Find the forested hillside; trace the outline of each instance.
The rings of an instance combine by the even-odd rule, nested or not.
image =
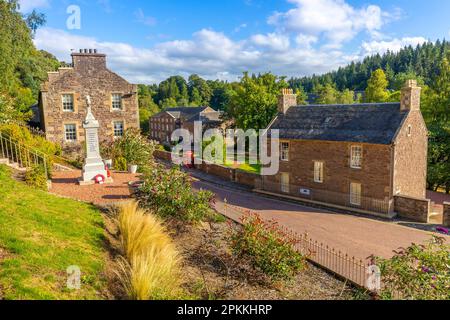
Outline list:
[[[339,90],[347,89],[361,91],[366,89],[367,83],[373,72],[378,69],[384,69],[389,83],[389,89],[398,90],[400,85],[396,80],[398,74],[411,74],[422,78],[427,85],[431,85],[439,74],[440,64],[446,52],[450,47],[449,41],[438,41],[434,43],[430,42],[419,45],[415,48],[408,46],[396,53],[392,52],[388,52],[382,55],[377,54],[373,56],[367,57],[361,62],[353,62],[349,65],[332,72],[322,75],[316,75],[311,77],[293,78],[289,80],[290,85],[295,88],[302,88],[308,92],[314,92],[316,87],[328,83],[334,83]]]
[[[30,15],[24,16],[18,12],[18,0],[0,0],[0,122],[11,120],[26,120],[30,115],[29,111],[31,106],[37,101],[40,85],[42,81],[46,79],[48,71],[53,71],[57,69],[59,65],[58,60],[48,52],[36,50],[32,40],[33,33],[38,27],[45,23],[45,17],[34,11]]]

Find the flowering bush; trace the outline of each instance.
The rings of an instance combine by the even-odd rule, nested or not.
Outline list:
[[[397,298],[413,300],[450,300],[450,246],[441,238],[435,237],[425,245],[418,245],[414,244],[406,249],[402,249],[391,259],[376,259],[376,263],[380,266],[382,276],[383,288],[380,295],[384,299],[393,299]]]
[[[125,165],[137,165],[140,167],[140,171],[144,170],[144,167],[151,166],[153,165],[153,153],[155,149],[154,143],[149,141],[144,137],[143,137],[138,129],[129,129],[125,131],[123,136],[115,141],[111,150],[106,145],[102,148],[104,153],[109,155],[116,162],[120,159],[121,165],[125,158]]]
[[[209,216],[211,209],[210,203],[213,201],[213,193],[205,191],[194,192],[188,179],[188,175],[184,173],[175,167],[169,170],[161,165],[156,165],[145,169],[143,177],[144,182],[140,188],[139,197],[141,204],[151,209],[156,213],[163,217],[175,217],[186,221],[195,222],[201,221]]]
[[[306,266],[305,261],[305,257],[295,249],[296,239],[282,230],[277,223],[273,221],[269,222],[265,221],[259,216],[255,214],[247,214],[241,219],[243,227],[233,231],[231,238],[231,246],[234,253],[240,257],[250,259],[254,267],[261,270],[273,280],[290,280],[300,271]]]

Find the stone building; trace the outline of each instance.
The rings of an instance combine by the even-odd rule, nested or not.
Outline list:
[[[116,137],[120,137],[127,128],[139,128],[139,113],[138,106],[137,85],[131,84],[121,77],[107,68],[106,55],[97,53],[97,50],[85,49],[77,53],[72,53],[72,68],[61,68],[56,72],[48,72],[48,79],[41,87],[39,102],[39,120],[41,129],[45,132],[47,139],[61,144],[65,150],[78,150],[82,147],[85,140],[84,131],[82,125],[87,112],[86,96],[90,96],[92,103],[92,112],[100,124],[99,133],[100,141],[111,141]]]
[[[402,90],[400,103],[386,103],[339,105],[317,105],[297,106],[296,97],[291,90],[284,90],[279,99],[279,114],[268,129],[278,129],[280,133],[280,169],[278,175],[262,177],[262,189],[268,191],[317,202],[327,203],[374,212],[391,213],[395,211],[395,197],[399,196],[415,199],[426,199],[428,132],[420,108],[420,89],[414,81],[409,81]]]
[[[203,131],[208,129],[221,128],[223,122],[221,118],[222,113],[209,107],[177,107],[167,109],[157,114],[150,118],[149,123],[150,138],[161,143],[170,144],[170,139],[173,132],[174,131],[181,128],[189,130],[193,135],[194,127],[194,122],[202,121]]]

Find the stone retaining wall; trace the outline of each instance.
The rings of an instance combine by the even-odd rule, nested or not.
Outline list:
[[[214,175],[228,181],[234,181],[235,177],[235,170],[231,168],[222,166],[216,164],[210,163],[204,161],[202,165],[200,166],[199,166],[201,170],[209,174]]]
[[[258,174],[246,172],[238,169],[235,172],[235,182],[236,182],[243,185],[248,186],[252,188],[255,188],[256,180],[261,178],[259,177],[262,177]]]
[[[154,157],[161,160],[167,161],[171,161],[171,153],[166,151],[159,150],[155,150],[154,153]]]
[[[444,226],[449,227],[450,227],[450,203],[448,202],[444,202],[444,208],[443,212],[444,220]]]
[[[421,199],[403,196],[398,194],[395,198],[395,212],[397,212],[400,217],[409,219],[418,222],[424,223],[428,223],[429,221],[431,204],[431,200],[427,199]]]

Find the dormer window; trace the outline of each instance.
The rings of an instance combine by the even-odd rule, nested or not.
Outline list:
[[[112,95],[112,109],[115,110],[122,110],[122,95],[120,94],[115,93],[113,94]]]
[[[363,155],[363,151],[362,146],[352,146],[351,149],[351,168],[357,169],[361,169],[362,167]]]

